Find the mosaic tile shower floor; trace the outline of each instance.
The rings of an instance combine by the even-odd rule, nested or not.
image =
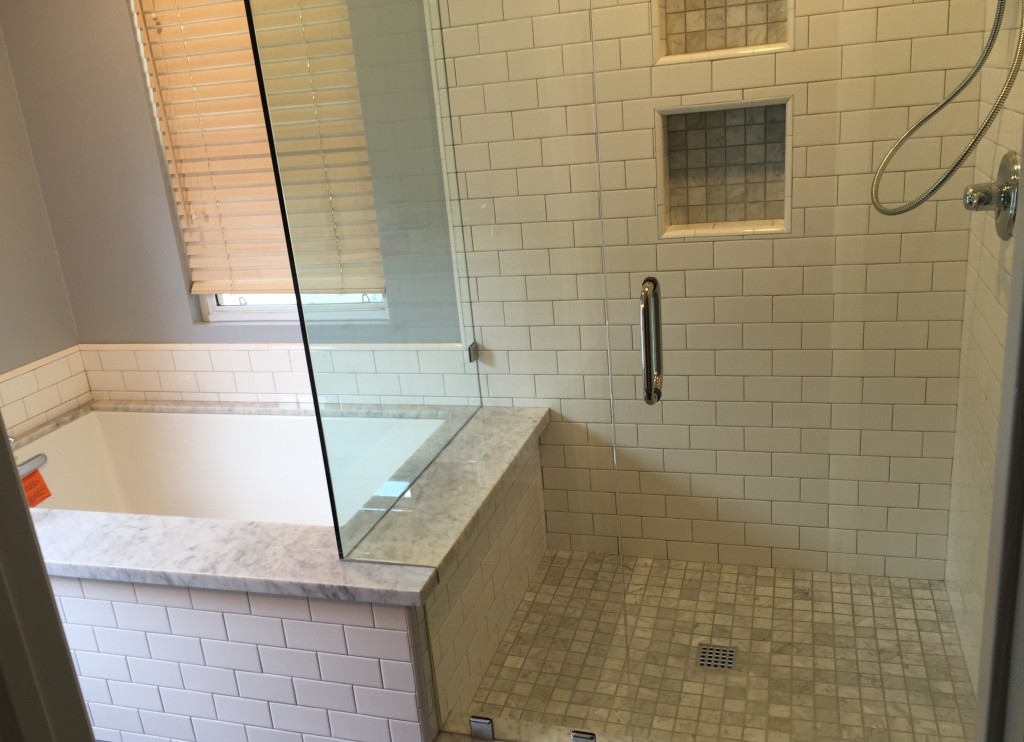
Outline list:
[[[914,742],[972,739],[974,696],[943,582],[825,573],[548,551],[477,692],[475,713],[494,718],[498,738],[522,740],[568,739],[567,728],[596,732],[599,741],[744,742],[831,742],[835,740]],[[697,644],[731,645],[738,650],[735,670],[697,668]]]

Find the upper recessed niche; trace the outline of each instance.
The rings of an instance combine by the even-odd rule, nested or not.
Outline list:
[[[663,0],[666,20],[666,52],[671,56],[760,46],[788,42],[787,15],[788,0]]]
[[[792,145],[787,101],[752,101],[737,107],[674,109],[659,111],[659,218],[661,239],[682,239],[720,235],[755,236],[786,232],[790,227],[790,156]]]

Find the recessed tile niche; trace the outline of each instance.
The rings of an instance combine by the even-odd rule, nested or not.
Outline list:
[[[789,0],[662,0],[664,4],[666,52],[671,56],[784,43],[788,41],[787,21]]]
[[[663,114],[664,152],[665,156],[663,206],[667,232],[677,232],[679,237],[694,229],[747,233],[784,230],[786,217],[787,107],[785,102],[725,109]]]

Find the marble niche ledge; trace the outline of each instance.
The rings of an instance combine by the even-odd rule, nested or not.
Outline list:
[[[388,513],[346,559],[340,560],[332,527],[80,511],[33,509],[36,532],[49,575],[59,576],[413,606],[421,605],[438,580],[437,570],[485,508],[489,494],[500,484],[524,447],[534,442],[549,422],[549,410],[542,408],[481,408],[413,484],[409,503]]]

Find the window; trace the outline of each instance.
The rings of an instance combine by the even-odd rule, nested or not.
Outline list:
[[[133,0],[176,211],[191,275],[191,293],[210,297],[207,305],[228,307],[294,304],[284,230],[243,0]],[[286,190],[291,242],[306,304],[313,295],[324,295],[324,304],[383,307],[385,290],[379,232],[346,4],[301,0],[269,0],[262,4],[261,64],[269,103],[286,123],[274,127],[279,167]]]

